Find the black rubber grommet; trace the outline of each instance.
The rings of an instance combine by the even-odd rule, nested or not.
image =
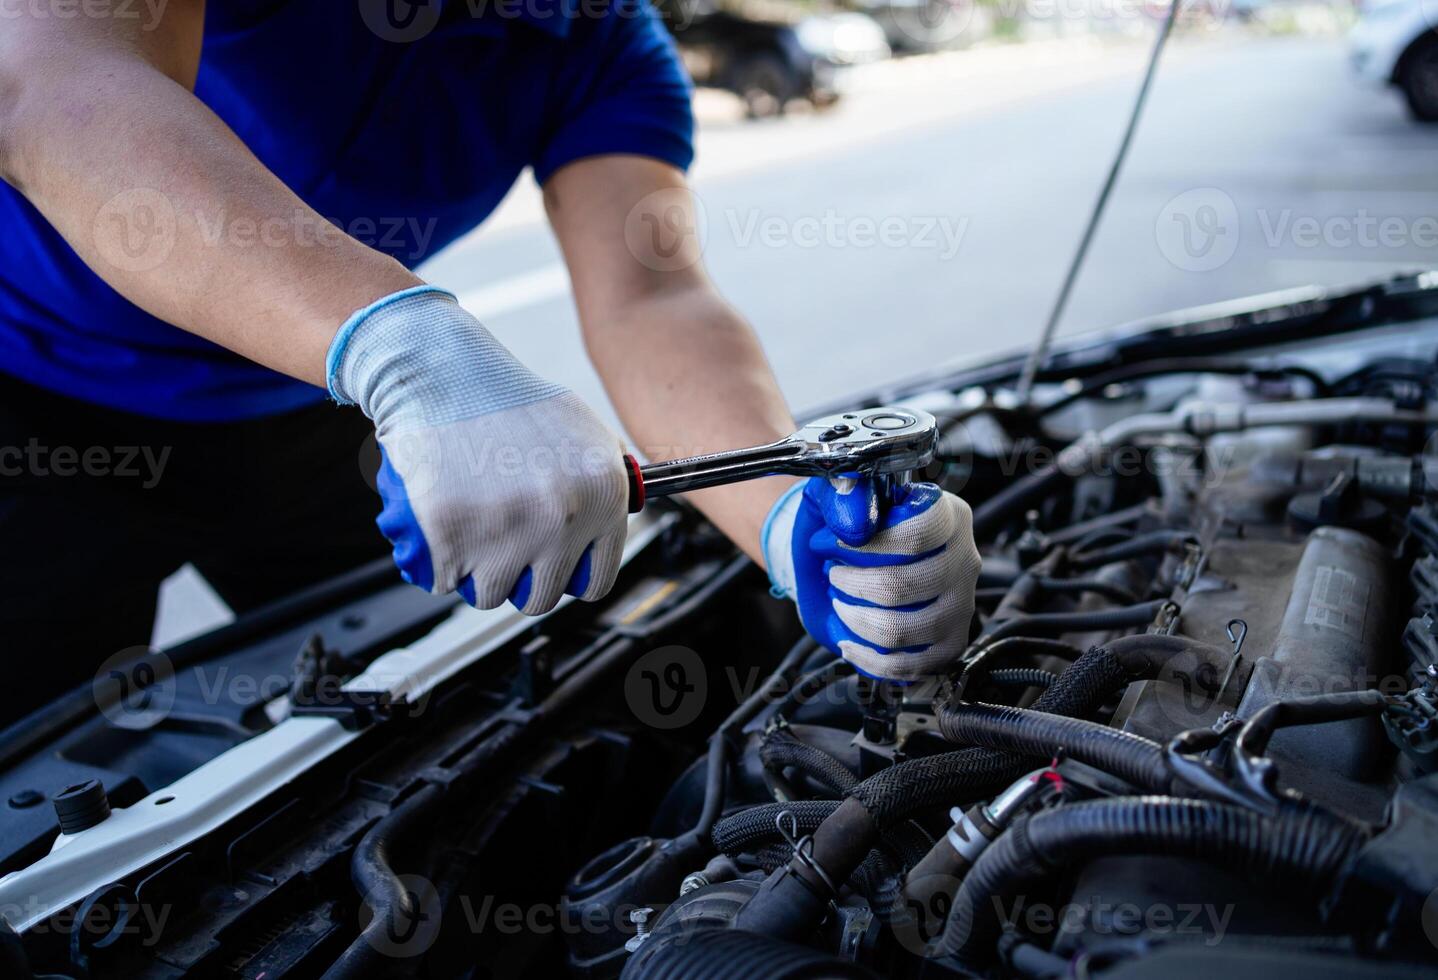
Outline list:
[[[107,819],[111,813],[106,792],[100,780],[92,779],[67,787],[54,797],[53,802],[62,833],[71,835],[93,827]]]

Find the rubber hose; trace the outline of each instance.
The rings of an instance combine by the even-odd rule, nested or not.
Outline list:
[[[781,839],[776,823],[777,816],[786,811],[792,813],[796,822],[795,832],[799,836],[810,834],[838,808],[839,802],[830,800],[814,800],[763,804],[746,808],[723,818],[716,823],[712,832],[712,839],[717,852],[732,855],[750,850],[757,844]]]
[[[1068,632],[1094,631],[1143,626],[1150,624],[1162,608],[1170,602],[1166,598],[1118,608],[1079,612],[1021,614],[991,624],[978,642],[986,644],[1024,632],[1044,634],[1056,634]]]
[[[1059,675],[1054,672],[1038,668],[1012,668],[992,671],[987,677],[990,682],[1001,687],[1019,687],[1023,688],[1034,687],[1047,688],[1057,681]]]
[[[628,962],[621,975],[622,980],[754,980],[757,976],[769,980],[841,980],[874,978],[875,974],[854,962],[842,960],[815,949],[740,930],[711,927],[697,930],[682,930],[648,940]]]
[[[324,974],[324,980],[371,976],[379,973],[386,964],[394,965],[389,952],[393,945],[389,937],[411,935],[416,924],[411,921],[416,911],[409,890],[393,869],[390,856],[394,845],[409,836],[420,824],[428,821],[443,798],[443,791],[438,785],[430,784],[420,789],[379,821],[366,833],[357,846],[351,864],[352,882],[371,910],[371,918],[358,939],[348,947]]]
[[[766,768],[780,770],[786,767],[792,767],[809,776],[839,795],[843,795],[857,783],[857,778],[843,763],[829,753],[798,739],[788,732],[780,729],[765,737],[760,747],[759,757]]]
[[[950,741],[1015,752],[1039,760],[1051,758],[1059,753],[1122,779],[1141,790],[1169,792],[1172,780],[1160,746],[1151,740],[1095,722],[1019,708],[978,703],[960,703],[942,708],[938,716],[940,731]]]
[[[815,831],[811,857],[832,881],[845,881],[864,860],[885,828],[920,810],[968,801],[996,791],[1024,774],[1032,765],[1025,757],[995,749],[973,748],[898,763],[860,782]],[[737,918],[739,927],[780,937],[799,938],[812,930],[827,907],[823,885],[806,865],[797,859],[770,875]],[[1071,665],[1035,703],[1035,709],[1073,716],[1093,713],[1130,679],[1118,658],[1102,647],[1092,648]]]
[[[1071,865],[1106,856],[1169,856],[1196,859],[1267,881],[1285,881],[1320,896],[1357,853],[1365,838],[1358,830],[1314,809],[1291,809],[1271,818],[1239,807],[1205,801],[1159,797],[1112,799],[1068,805],[1020,818],[980,855],[960,886],[941,941],[941,950],[966,965],[989,960],[1002,929],[995,911],[1006,906],[1006,899],[1028,890]]]
[[[1031,502],[1048,495],[1068,478],[1056,461],[1045,465],[1009,484],[979,505],[973,508],[973,531],[976,539],[981,541],[991,536],[1010,518],[1026,508]]]
[[[783,691],[804,661],[818,646],[807,634],[789,649],[776,667],[755,692],[736,707],[711,737],[708,748],[704,794],[700,816],[688,835],[701,842],[708,839],[723,808],[726,783],[730,760],[730,738],[738,735],[741,730]]]
[[[855,786],[848,796],[861,802],[881,828],[920,809],[971,799],[1007,784],[1031,767],[1031,760],[1013,753],[984,748],[974,748],[914,759],[884,769]],[[1075,717],[1093,713],[1132,677],[1106,647],[1093,647],[1064,671],[1058,680],[1033,705],[1032,711]]]
[[[776,823],[778,815],[787,811],[795,816],[797,837],[811,834],[840,807],[840,801],[814,800],[763,804],[747,808],[724,818],[717,823],[713,832],[713,843],[718,852],[730,855],[752,852],[761,847],[783,840]],[[880,835],[879,842],[893,853],[903,867],[910,867],[924,856],[932,846],[933,840],[919,825],[911,821],[901,821],[888,828]]]
[[[1146,533],[1120,543],[1086,552],[1071,554],[1067,561],[1068,567],[1075,570],[1085,570],[1121,561],[1157,554],[1163,554],[1196,540],[1193,532],[1186,530],[1164,529]]]
[[[1119,585],[1092,578],[1082,579],[1068,579],[1049,577],[1039,577],[1037,581],[1042,591],[1054,594],[1092,593],[1124,605],[1130,605],[1139,601],[1139,597]]]

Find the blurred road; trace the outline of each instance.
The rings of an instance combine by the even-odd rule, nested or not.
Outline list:
[[[719,94],[701,94],[699,159],[693,178],[707,218],[706,259],[721,288],[758,328],[795,409],[951,361],[1021,347],[1037,335],[1114,148],[1133,95],[1147,43],[1067,41],[971,51],[873,66],[839,108],[762,123],[744,123]],[[1396,93],[1361,88],[1349,77],[1341,40],[1300,38],[1255,39],[1222,34],[1176,40],[1162,65],[1146,118],[1061,330],[1066,335],[1197,304],[1305,283],[1342,283],[1438,261],[1438,129],[1421,130],[1407,121]],[[532,186],[526,181],[489,224],[431,261],[424,273],[452,289],[529,364],[602,404],[600,389],[580,350],[567,282]]]

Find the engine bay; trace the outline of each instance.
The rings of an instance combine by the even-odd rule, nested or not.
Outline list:
[[[1264,976],[1281,967],[1329,977],[1432,975],[1438,931],[1438,428],[1438,326],[1428,321],[1252,350],[1048,369],[1030,407],[1013,400],[1008,368],[898,393],[940,420],[939,457],[922,475],[970,501],[984,565],[963,669],[910,687],[872,681],[808,639],[757,568],[682,504],[646,517],[613,596],[598,605],[570,603],[542,621],[479,631],[465,611],[382,578],[359,579],[170,659],[161,683],[114,675],[165,697],[78,723],[10,750],[0,903],[11,927],[0,944],[6,976],[442,977],[569,976],[582,978]],[[249,793],[169,825],[136,822],[201,778]],[[59,764],[78,815],[57,841],[47,807],[15,805],[21,785],[52,794]],[[278,735],[281,729],[331,741],[287,770]],[[378,683],[397,651],[409,656],[402,683]],[[190,697],[226,666],[224,694]]]

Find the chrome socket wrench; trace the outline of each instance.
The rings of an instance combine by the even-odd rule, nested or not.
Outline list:
[[[634,456],[625,456],[630,479],[629,512],[639,512],[649,499],[782,474],[801,477],[879,477],[889,486],[888,495],[907,480],[910,472],[928,465],[934,455],[938,437],[936,419],[926,412],[898,407],[881,407],[829,415],[809,423],[789,437],[770,444],[640,466]]]

